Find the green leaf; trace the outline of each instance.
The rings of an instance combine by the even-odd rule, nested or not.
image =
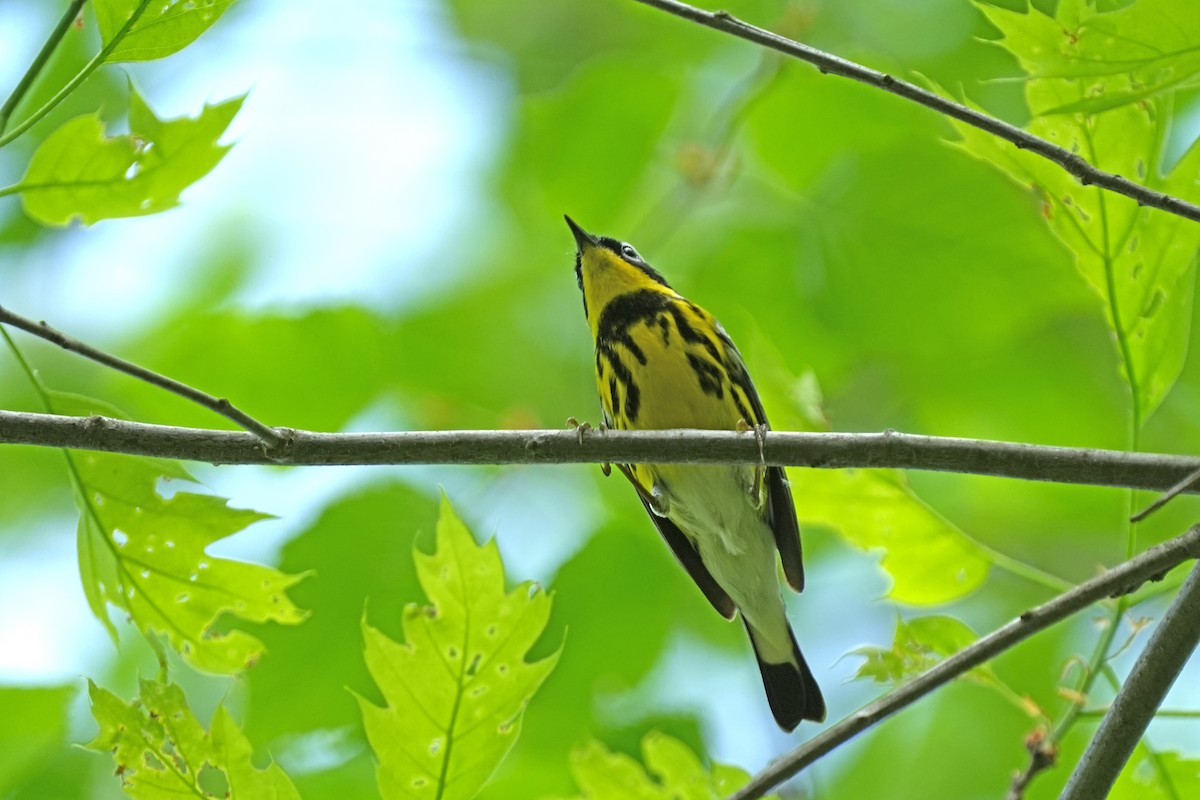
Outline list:
[[[183,796],[237,800],[285,800],[300,797],[285,772],[275,763],[261,771],[253,766],[251,745],[230,717],[223,705],[217,708],[209,732],[205,732],[187,704],[183,691],[176,685],[142,680],[138,699],[128,703],[89,681],[92,713],[101,729],[87,747],[96,751],[112,753],[124,793],[139,800],[169,800]]]
[[[1021,14],[983,5],[984,14],[1005,34],[1000,44],[1015,55],[1029,74],[1025,97],[1035,116],[1028,131],[1078,154],[1099,169],[1124,175],[1151,188],[1194,201],[1200,198],[1200,147],[1194,144],[1173,168],[1162,162],[1172,117],[1171,98],[1152,98],[1140,70],[1153,69],[1165,88],[1182,80],[1175,72],[1200,69],[1196,54],[1178,53],[1161,62],[1149,52],[1168,53],[1197,36],[1195,27],[1163,24],[1186,9],[1174,0],[1142,0],[1124,11],[1101,14],[1077,1],[1060,3],[1055,19],[1033,9]],[[1021,185],[1032,186],[1043,200],[1042,213],[1051,229],[1074,255],[1078,270],[1102,302],[1106,320],[1114,333],[1121,369],[1132,391],[1138,426],[1154,411],[1176,380],[1184,363],[1191,320],[1200,226],[1166,212],[1143,208],[1132,200],[1092,186],[1083,186],[1057,165],[956,121],[962,149],[1002,170]],[[1127,96],[1138,102],[1113,107],[1112,96]],[[1164,42],[1150,36],[1150,30],[1171,40]]]
[[[832,527],[858,549],[882,551],[880,566],[893,578],[888,597],[896,601],[916,605],[937,605],[965,596],[983,584],[993,561],[981,546],[916,496],[902,472],[887,470],[791,470],[799,522]]]
[[[877,682],[898,684],[920,674],[976,641],[977,635],[967,624],[956,618],[942,615],[931,615],[906,620],[898,618],[893,642],[890,647],[866,646],[850,651],[865,658],[854,677],[858,679],[870,679]],[[975,668],[964,676],[986,684],[995,684],[997,679],[991,667],[985,664]]]
[[[642,751],[645,767],[629,756],[610,751],[598,741],[592,741],[576,750],[571,757],[571,773],[580,793],[578,800],[708,800],[723,798],[745,785],[749,778],[747,773],[737,768],[715,764],[708,770],[687,746],[678,740],[658,732],[650,732],[642,739]]]
[[[212,25],[233,4],[233,0],[105,0],[96,0],[94,4],[102,40],[106,46],[119,36],[119,41],[104,60],[109,63],[153,60],[173,54],[190,44]],[[131,17],[136,14],[136,18],[122,36],[121,31]]]
[[[936,605],[962,597],[978,588],[986,578],[993,559],[981,545],[915,495],[902,472],[890,470],[852,469],[788,470],[800,525],[821,525],[833,529],[858,549],[882,551],[881,566],[894,581],[887,595],[895,601],[917,605]],[[811,370],[795,377],[776,348],[761,335],[751,336],[755,380],[774,425],[782,430],[819,431],[830,429],[823,410],[822,392]]]
[[[1044,110],[1040,113],[1097,113],[1151,97],[1179,87],[1200,72],[1200,25],[1196,25],[1195,6],[1188,0],[1140,0],[1117,10],[1099,13],[1089,5],[1076,2],[1063,3],[1057,20],[1039,12],[1025,13],[985,4],[979,4],[986,16],[1004,33],[1003,46],[1018,55],[1032,76],[1047,78],[1120,78],[1092,83],[1083,99]]]
[[[216,144],[244,102],[244,95],[203,109],[198,117],[160,120],[135,90],[131,91],[128,134],[106,137],[98,114],[86,115],[68,121],[46,139],[34,154],[19,187],[27,214],[47,225],[66,225],[77,216],[86,226],[103,219],[152,214],[178,205],[180,192],[213,170],[231,146]]]
[[[430,605],[411,604],[405,608],[403,623],[405,643],[397,643],[363,621],[366,662],[388,705],[384,709],[360,697],[359,702],[367,734],[378,761],[377,781],[384,799],[429,797],[444,800],[473,798],[514,744],[524,708],[557,661],[558,652],[531,664],[524,657],[541,635],[550,616],[550,596],[529,582],[505,593],[503,566],[494,540],[480,547],[444,498],[437,528],[436,551],[431,555],[416,553],[417,574]]]
[[[76,501],[81,513],[78,531],[79,560],[85,595],[94,614],[116,635],[105,604],[110,603],[128,614],[138,628],[148,634],[161,633],[188,662],[199,669],[229,674],[253,665],[263,651],[260,641],[241,630],[219,631],[218,619],[227,613],[245,621],[299,624],[306,616],[288,598],[286,590],[305,576],[283,574],[273,568],[214,557],[205,552],[209,545],[269,516],[256,511],[228,508],[226,498],[182,492],[165,499],[156,489],[159,479],[187,479],[187,473],[172,462],[91,452],[68,455],[76,480]]]
[[[0,796],[6,797],[20,786],[24,778],[39,768],[49,766],[60,745],[65,744],[68,707],[75,692],[70,686],[48,688],[0,687],[0,751],[4,754],[0,761]]]
[[[1200,797],[1200,759],[1187,757],[1177,751],[1158,752],[1156,756],[1146,755],[1130,761],[1120,775],[1109,796],[1109,800],[1176,800],[1180,798]]]

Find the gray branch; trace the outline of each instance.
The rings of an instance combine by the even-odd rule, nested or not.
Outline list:
[[[1114,783],[1170,689],[1200,641],[1200,564],[1194,568],[1173,603],[1157,627],[1101,723],[1097,732],[1074,771],[1059,800],[1084,800],[1107,797]]]
[[[1155,547],[1099,576],[1091,579],[1027,612],[903,685],[823,731],[796,749],[771,764],[734,795],[730,800],[756,800],[839,746],[945,684],[1014,646],[1021,641],[1103,599],[1131,592],[1147,581],[1161,578],[1168,571],[1185,560],[1200,558],[1200,525],[1180,536]],[[1200,623],[1200,615],[1192,608],[1193,626]],[[1103,797],[1103,792],[1078,796]],[[1199,583],[1194,572],[1188,583]]]
[[[1115,174],[1095,168],[1079,155],[1009,124],[895,77],[787,38],[742,21],[723,11],[709,12],[675,0],[636,0],[642,3],[716,30],[741,38],[815,65],[821,72],[848,78],[900,96],[1013,143],[1017,147],[1037,154],[1057,164],[1084,185],[1094,185],[1131,198],[1140,205],[1157,208],[1194,221],[1200,221],[1200,207],[1177,197],[1153,190]]]
[[[190,400],[223,416],[254,434],[270,448],[284,444],[285,436],[236,407],[228,399],[217,397],[84,343],[50,326],[44,321],[36,322],[0,306],[0,323],[6,323],[59,346],[64,349]]]
[[[0,443],[134,454],[222,464],[340,465],[638,463],[760,463],[816,468],[887,468],[929,470],[1054,482],[1154,490],[1168,487],[1200,466],[1200,458],[907,434],[890,431],[879,433],[799,433],[768,431],[764,436],[761,452],[754,432],[695,430],[638,431],[558,430],[495,431],[436,431],[333,434],[279,428],[286,440],[279,447],[265,448],[261,438],[246,432],[153,425],[98,416],[76,417],[0,410]]]

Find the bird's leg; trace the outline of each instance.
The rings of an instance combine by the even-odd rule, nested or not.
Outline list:
[[[574,429],[576,433],[579,444],[583,445],[584,436],[586,432],[594,428],[588,421],[581,422],[571,415],[566,421],[568,429]],[[607,478],[611,473],[611,465],[607,462],[601,462],[600,467],[602,474]],[[602,422],[598,430],[603,433],[607,428]]]
[[[767,424],[751,425],[744,419],[739,419],[736,428],[739,432],[748,432],[753,431],[758,444],[760,459],[759,464],[755,466],[752,482],[750,488],[751,502],[756,510],[761,510],[766,503],[766,489],[765,485],[766,469],[764,448],[765,444],[765,435],[768,428]]]
[[[617,468],[630,482],[638,493],[654,514],[661,517],[667,517],[669,505],[665,496],[661,490],[656,487],[652,490],[647,490],[637,479],[629,465],[617,464]]]
[[[566,421],[566,425],[568,429],[573,429],[576,433],[579,444],[582,445],[585,432],[592,429],[591,423],[586,421],[581,422],[573,416],[569,416]]]

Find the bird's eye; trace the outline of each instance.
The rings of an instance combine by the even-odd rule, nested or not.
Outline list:
[[[631,245],[626,243],[621,245],[621,252],[624,257],[633,260],[640,260],[640,256],[636,249]]]

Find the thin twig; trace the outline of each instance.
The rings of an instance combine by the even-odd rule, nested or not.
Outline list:
[[[1130,518],[1130,522],[1137,523],[1143,520],[1161,508],[1177,496],[1193,488],[1200,480],[1200,469],[1194,471],[1175,484],[1147,507]]]
[[[1106,797],[1168,692],[1200,641],[1200,564],[1193,569],[1176,598],[1153,633],[1060,796],[1060,800],[1084,800]]]
[[[6,323],[53,343],[69,351],[186,398],[223,416],[249,431],[272,448],[282,446],[286,441],[285,435],[259,421],[237,408],[225,398],[219,398],[170,378],[90,346],[51,327],[44,322],[36,322],[0,307],[0,324]]]
[[[1008,792],[1004,800],[1023,800],[1025,792],[1036,775],[1054,765],[1058,754],[1058,748],[1056,744],[1048,741],[1047,731],[1039,728],[1032,733],[1026,738],[1025,745],[1030,754],[1030,761],[1026,769],[1014,775]]]
[[[0,109],[0,134],[3,133],[12,115],[37,78],[66,33],[79,15],[81,9],[87,0],[70,0],[68,7],[21,79]]]
[[[782,465],[815,468],[884,468],[928,470],[1063,483],[1160,490],[1198,466],[1200,458],[1062,447],[898,433],[825,433],[769,431],[764,435],[761,456],[754,432],[679,429],[662,431],[530,430],[459,430],[336,434],[284,429],[288,442],[266,453],[257,437],[243,432],[145,424],[97,416],[77,417],[0,410],[0,443],[125,453],[224,464],[349,465],[639,463],[728,463]]]
[[[1131,198],[1140,205],[1157,208],[1194,221],[1200,221],[1200,207],[1177,197],[1152,190],[1120,176],[1094,167],[1079,155],[1009,124],[895,77],[787,38],[742,21],[723,11],[709,12],[675,0],[638,0],[636,1],[713,29],[753,42],[815,65],[821,72],[848,78],[900,96],[985,131],[1056,163],[1084,185],[1094,185]]]
[[[121,28],[114,33],[112,39],[104,45],[100,52],[83,67],[64,87],[42,106],[10,131],[0,135],[0,148],[19,137],[47,115],[81,84],[98,68],[102,66],[131,29],[149,5],[150,0],[139,0],[139,4],[132,10],[130,15]]]
[[[730,800],[756,800],[822,757],[859,734],[956,678],[1014,646],[1019,642],[1104,598],[1131,592],[1145,582],[1159,577],[1185,560],[1200,558],[1200,525],[1180,536],[1153,548],[1025,613],[910,681],[816,735],[806,743],[772,763],[732,796]]]

